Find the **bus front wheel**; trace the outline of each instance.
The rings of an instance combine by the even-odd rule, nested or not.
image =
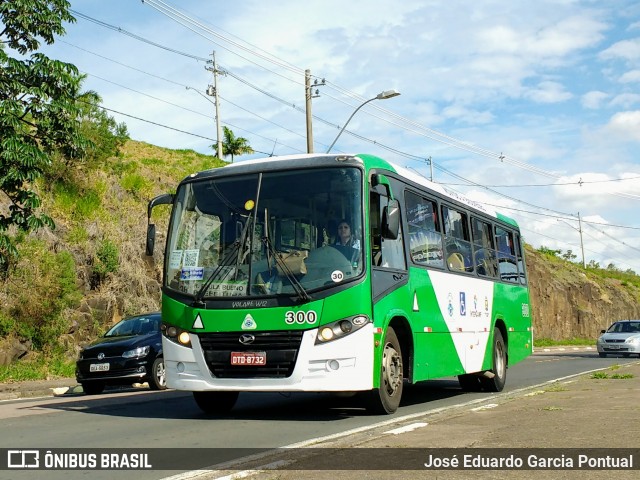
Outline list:
[[[239,396],[239,392],[218,391],[195,391],[193,394],[195,402],[202,411],[209,414],[220,413],[227,413],[233,408]]]
[[[368,392],[367,405],[367,410],[376,414],[392,414],[398,409],[403,391],[403,366],[401,349],[400,344],[393,328],[389,327],[386,334],[383,348],[380,372],[380,387]]]

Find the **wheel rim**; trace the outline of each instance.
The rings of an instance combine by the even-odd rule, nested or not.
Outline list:
[[[495,362],[495,373],[498,377],[502,379],[505,373],[506,367],[504,344],[501,342],[496,342],[495,355],[496,353]]]
[[[166,380],[165,367],[163,362],[161,362],[157,365],[156,369],[155,374],[157,381],[157,382],[160,386],[164,387],[166,383]]]
[[[382,362],[382,377],[385,390],[389,396],[393,396],[401,386],[403,377],[402,372],[402,360],[400,355],[394,347],[390,343],[385,345]]]

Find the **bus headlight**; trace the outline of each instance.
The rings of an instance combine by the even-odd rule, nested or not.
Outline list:
[[[357,315],[345,318],[344,318],[320,327],[315,343],[316,345],[325,343],[342,338],[360,329],[372,321],[365,315]]]
[[[169,340],[182,346],[186,347],[191,348],[191,344],[189,334],[189,332],[177,327],[163,322],[161,326],[161,331],[163,336]]]

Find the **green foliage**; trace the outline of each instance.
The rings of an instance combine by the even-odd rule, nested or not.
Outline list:
[[[234,157],[235,155],[250,154],[255,151],[251,148],[247,139],[242,137],[236,137],[232,130],[225,126],[224,127],[224,139],[222,145],[222,150],[224,157],[231,155],[231,163],[233,163]],[[218,147],[215,144],[211,146],[215,151]]]
[[[605,372],[595,372],[591,375],[590,379],[629,379],[634,378],[634,374],[614,374],[610,375]]]
[[[60,355],[55,355],[44,360],[40,359],[28,361],[20,361],[4,366],[0,366],[0,382],[4,383],[10,381],[22,381],[37,380],[54,377],[65,378],[74,376],[75,368],[75,361],[67,359]]]
[[[100,193],[98,189],[86,188],[82,188],[75,184],[60,181],[55,183],[52,188],[55,205],[62,213],[69,217],[77,220],[90,219],[95,217],[101,206],[102,201]]]
[[[64,251],[57,253],[49,251],[42,242],[32,240],[21,245],[25,259],[19,262],[6,286],[7,293],[15,300],[11,309],[8,313],[14,320],[14,333],[18,336],[31,341],[36,349],[45,350],[57,344],[59,336],[67,331],[69,326],[64,313],[66,309],[76,306],[82,296],[76,284],[76,270],[73,258],[69,252]],[[5,316],[4,322],[7,326],[10,322]]]
[[[556,250],[551,249],[542,245],[536,250],[539,252],[544,255],[548,257],[559,257],[562,252],[560,249]]]
[[[574,338],[563,340],[558,341],[547,338],[535,338],[534,341],[534,347],[566,346],[589,346],[595,343],[593,339],[585,338]]]
[[[120,150],[129,137],[126,125],[123,123],[118,124],[113,117],[110,117],[104,109],[100,108],[102,101],[101,97],[94,91],[85,91],[77,98],[78,106],[80,110],[80,132],[91,144],[86,153],[85,160],[89,165],[94,167],[104,163],[108,158],[120,155]]]
[[[151,183],[143,176],[137,173],[131,173],[124,175],[120,183],[122,187],[129,192],[135,195],[139,198],[143,198],[151,196],[147,194],[151,191]]]
[[[45,226],[54,227],[53,219],[39,212],[40,198],[33,189],[33,182],[43,175],[55,154],[70,160],[81,158],[87,143],[79,134],[77,120],[79,111],[75,102],[81,79],[76,66],[51,59],[40,53],[35,53],[42,40],[49,44],[53,43],[54,35],[64,34],[63,21],[71,22],[75,19],[68,13],[69,3],[64,0],[15,0],[0,3],[0,24],[4,26],[0,34],[0,43],[7,47],[0,49],[0,165],[0,190],[10,201],[6,212],[0,212],[0,273],[6,276],[10,268],[17,263],[18,253],[13,236],[9,232],[10,226],[25,232],[36,230]],[[9,55],[6,49],[17,51],[19,55]]]
[[[117,272],[119,265],[119,256],[118,247],[111,240],[104,240],[99,246],[96,252],[96,259],[93,266],[93,270],[94,278],[93,282],[95,287],[103,281],[107,274]]]

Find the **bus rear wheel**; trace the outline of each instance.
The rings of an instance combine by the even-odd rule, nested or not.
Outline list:
[[[507,355],[504,340],[501,332],[498,328],[494,328],[493,353],[493,368],[487,372],[492,375],[479,377],[485,391],[492,392],[499,392],[503,390],[506,381],[507,365]]]
[[[239,396],[239,392],[217,391],[195,391],[193,394],[195,402],[202,411],[209,414],[220,413],[227,413],[233,408]]]
[[[392,414],[398,409],[403,391],[403,366],[401,349],[400,344],[393,328],[389,327],[386,334],[383,349],[380,373],[380,387],[368,392],[367,405],[367,410],[372,413],[379,414]]]

